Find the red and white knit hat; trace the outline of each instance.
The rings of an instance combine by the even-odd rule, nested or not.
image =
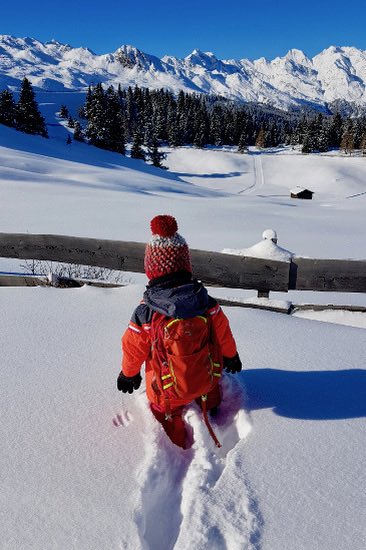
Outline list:
[[[177,233],[178,227],[176,220],[172,215],[158,215],[151,220],[150,225],[152,233],[152,237],[146,247],[144,262],[145,273],[150,280],[159,277],[183,270],[192,273],[192,269],[188,245],[183,237]]]

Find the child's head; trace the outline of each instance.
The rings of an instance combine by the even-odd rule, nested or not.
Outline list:
[[[189,250],[188,246],[184,238],[177,232],[178,226],[175,217],[168,215],[158,215],[151,220],[150,225],[152,233],[152,237],[146,247],[144,263],[145,272],[149,280],[183,270],[192,273],[192,269]]]

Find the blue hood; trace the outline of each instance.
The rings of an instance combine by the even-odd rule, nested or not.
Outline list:
[[[148,287],[144,294],[144,302],[153,310],[173,318],[189,318],[201,315],[208,309],[209,299],[207,291],[199,281],[195,281],[172,288],[168,288],[165,286],[156,286]]]

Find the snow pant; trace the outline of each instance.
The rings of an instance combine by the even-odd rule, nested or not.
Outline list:
[[[166,418],[166,413],[164,409],[158,405],[151,403],[150,406],[152,412],[155,417],[161,424],[168,436],[174,444],[185,449],[190,448],[193,442],[182,416],[185,406],[176,407],[171,409],[168,418]],[[217,384],[214,389],[210,391],[207,395],[206,407],[208,412],[215,407],[218,407],[222,398],[220,384]],[[195,400],[202,409],[202,401],[200,397]]]

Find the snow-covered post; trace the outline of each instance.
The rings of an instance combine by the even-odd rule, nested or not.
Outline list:
[[[263,232],[262,236],[263,240],[270,240],[274,243],[277,244],[278,240],[277,234],[275,230],[271,229],[267,229]]]
[[[276,231],[272,229],[266,229],[262,234],[262,240],[248,248],[240,249],[236,249],[226,248],[222,250],[222,254],[230,254],[232,259],[234,255],[236,256],[242,256],[249,266],[254,266],[258,261],[258,267],[255,280],[252,286],[243,286],[240,288],[251,288],[257,290],[257,298],[269,298],[269,291],[288,292],[288,282],[291,260],[293,253],[278,246],[278,239]],[[274,286],[268,277],[264,276],[262,270],[263,262],[269,262],[272,266],[275,261],[277,271],[276,276],[281,276],[282,273],[285,277],[285,284],[283,289],[280,289],[279,285]],[[230,267],[232,271],[239,268],[229,263]],[[263,271],[267,271],[266,267]]]
[[[277,245],[278,239],[276,231],[271,229],[266,229],[263,233],[261,238],[265,241],[270,241]],[[267,289],[266,291],[258,290],[257,297],[260,298],[269,298],[269,292]]]

